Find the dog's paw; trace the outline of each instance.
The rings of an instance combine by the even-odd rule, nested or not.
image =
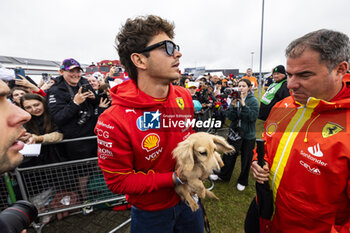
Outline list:
[[[196,212],[199,208],[199,205],[196,203],[192,203],[194,204],[190,204],[190,209],[191,207],[192,212]]]
[[[231,150],[233,151],[229,151],[224,153],[226,155],[233,156],[237,153],[236,152],[235,150]]]

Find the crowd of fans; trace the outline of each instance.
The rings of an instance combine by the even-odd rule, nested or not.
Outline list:
[[[26,167],[93,157],[97,155],[97,143],[95,139],[88,136],[94,136],[94,128],[101,113],[111,106],[110,86],[108,81],[113,81],[113,67],[105,76],[99,72],[83,76],[83,70],[78,62],[73,59],[67,59],[62,62],[58,77],[51,77],[47,80],[42,79],[38,85],[28,76],[24,77],[20,75],[15,79],[8,82],[11,92],[9,100],[31,114],[31,120],[24,125],[28,132],[21,138],[26,144],[39,143],[43,144],[39,157],[27,157],[19,167]],[[232,73],[229,77],[207,74],[196,77],[189,73],[184,73],[181,78],[175,81],[172,85],[178,85],[187,89],[192,97],[195,111],[193,116],[198,120],[214,119],[221,122],[220,127],[225,125],[226,119],[230,120],[228,141],[236,148],[236,156],[224,155],[225,166],[215,175],[210,176],[214,180],[220,179],[229,182],[238,154],[242,154],[242,171],[237,188],[242,191],[247,184],[252,153],[255,143],[255,123],[258,117],[265,120],[273,104],[289,95],[289,91],[285,91],[285,72],[284,67],[280,65],[273,70],[271,76],[265,82],[264,109],[259,109],[258,101],[254,96],[254,92],[258,87],[257,80],[252,74],[252,70],[248,68],[244,77],[235,77]],[[270,96],[266,97],[269,92],[268,86],[274,86],[282,80],[283,88],[278,93],[278,99]],[[64,139],[73,139],[75,138],[88,138],[80,140],[56,144]],[[194,131],[210,131],[210,128],[195,128]]]
[[[21,107],[33,117],[24,126],[28,132],[21,138],[26,144],[43,143],[39,157],[29,157],[24,160],[20,167],[25,167],[92,157],[97,156],[97,148],[96,139],[92,140],[82,140],[58,144],[53,144],[63,140],[90,136],[94,136],[94,129],[99,115],[111,105],[111,99],[109,93],[110,88],[107,82],[103,79],[103,75],[99,73],[82,77],[83,71],[78,62],[73,59],[67,59],[63,61],[59,71],[60,75],[57,77],[51,77],[46,81],[43,76],[38,85],[28,76],[24,77],[19,75],[14,79],[7,82],[11,90],[8,100]]]
[[[109,81],[113,81],[113,66],[110,72],[105,75],[98,73],[83,76],[83,70],[78,62],[73,59],[67,59],[62,62],[59,72],[59,76],[44,80],[44,76],[38,85],[28,76],[24,77],[20,75],[16,78],[7,82],[11,90],[8,100],[27,111],[31,116],[31,120],[24,124],[27,133],[20,138],[27,144],[42,144],[40,154],[36,157],[25,157],[20,167],[22,168],[87,158],[92,157],[97,157],[97,142],[94,131],[98,118],[112,103]],[[261,107],[253,92],[258,89],[257,79],[252,75],[252,71],[249,67],[244,77],[236,77],[231,74],[227,77],[207,74],[197,77],[185,72],[180,79],[171,83],[186,88],[192,96],[195,119],[205,121],[210,119],[221,122],[219,127],[214,126],[213,131],[224,126],[228,118],[230,122],[227,141],[235,147],[235,152],[223,155],[224,166],[209,177],[214,181],[218,180],[229,182],[231,178],[237,157],[241,154],[241,171],[237,183],[237,189],[242,192],[247,185],[256,137],[256,122],[258,118],[265,121],[273,105],[290,94],[286,86],[286,75],[284,66],[280,65],[272,70],[272,75],[264,82],[265,95],[261,98]],[[81,171],[76,179],[78,191],[83,199],[87,198],[86,191],[90,173]],[[212,124],[207,128],[194,128],[195,131],[211,131]],[[63,143],[58,143],[65,139],[74,139],[79,137],[80,140],[67,141]],[[72,170],[68,172],[73,175],[79,171]],[[42,190],[46,189],[43,185]],[[21,194],[17,194],[20,198]]]
[[[125,38],[130,38],[128,27],[124,27],[117,37],[119,41],[118,50],[121,60],[127,57],[135,66],[124,66],[132,79],[111,90],[107,82],[113,79],[113,69],[104,77],[101,73],[82,77],[83,69],[75,59],[65,59],[59,69],[60,75],[47,81],[42,80],[38,86],[30,77],[19,76],[7,83],[11,89],[8,99],[12,104],[3,99],[6,114],[9,106],[21,111],[21,115],[28,115],[17,125],[26,127],[14,147],[23,148],[23,142],[27,144],[40,143],[43,147],[38,157],[26,159],[20,166],[24,167],[95,157],[98,149],[100,167],[105,177],[106,183],[112,192],[127,195],[132,206],[131,228],[136,233],[150,224],[151,228],[168,227],[168,217],[173,218],[175,212],[180,220],[174,221],[170,227],[176,229],[184,229],[191,225],[203,231],[203,206],[199,207],[199,211],[185,212],[187,207],[179,199],[172,188],[184,183],[180,180],[190,183],[190,177],[185,181],[180,173],[185,174],[181,167],[175,166],[175,158],[160,156],[161,160],[151,164],[159,154],[169,156],[175,147],[193,132],[190,128],[162,135],[162,146],[158,134],[144,131],[162,126],[153,124],[154,119],[160,120],[159,103],[164,102],[163,110],[169,113],[183,113],[184,106],[193,104],[181,119],[192,119],[191,114],[198,120],[214,119],[221,121],[220,127],[225,124],[227,118],[230,122],[227,139],[228,143],[234,146],[235,151],[223,155],[223,165],[220,170],[209,176],[211,180],[230,181],[237,157],[241,154],[241,169],[236,188],[241,192],[247,187],[250,168],[255,178],[257,194],[248,209],[245,225],[246,232],[268,231],[280,232],[286,229],[298,231],[349,232],[349,168],[347,163],[349,151],[346,145],[349,135],[344,126],[349,125],[344,120],[349,114],[348,108],[349,85],[349,38],[341,33],[323,29],[308,34],[294,41],[287,47],[288,81],[284,66],[278,65],[272,71],[272,75],[264,81],[264,95],[259,101],[254,93],[259,87],[250,67],[242,78],[224,77],[208,74],[197,77],[186,73],[176,80],[178,63],[175,59],[182,56],[179,46],[171,42],[173,25],[154,16],[149,16],[148,20],[161,21],[169,33],[162,32],[154,36],[153,41],[169,38],[134,53],[131,61],[129,48],[122,46]],[[153,91],[158,84],[160,76],[153,76],[154,66],[151,61],[145,70],[139,63],[151,51],[163,46],[162,50],[154,51],[154,60],[168,59],[173,76],[160,86],[157,93]],[[89,172],[82,172],[78,177],[79,195],[85,199]],[[263,140],[257,140],[257,120],[265,122]],[[198,150],[201,157],[190,158],[193,167],[193,160],[208,156],[208,150],[201,145]],[[252,161],[255,142],[262,142],[257,160]],[[78,139],[61,145],[54,144],[66,139]],[[145,154],[144,150],[151,152],[148,157],[140,158]],[[322,192],[332,186],[334,192]],[[143,133],[136,137],[134,133],[138,130]],[[7,86],[2,97],[9,94]],[[168,111],[175,106],[179,112]],[[76,169],[70,169],[70,174],[76,173]],[[128,19],[129,26],[136,22]],[[108,109],[112,103],[111,94],[115,105]],[[6,120],[11,124],[11,114]],[[149,102],[153,104],[151,113]],[[156,152],[150,150],[160,147]],[[195,128],[196,132],[204,128]],[[174,129],[181,128],[174,124]],[[195,149],[190,148],[191,155]],[[269,185],[272,180],[272,191]]]

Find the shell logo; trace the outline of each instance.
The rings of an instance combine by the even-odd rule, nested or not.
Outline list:
[[[159,145],[160,138],[157,134],[153,133],[149,133],[151,134],[146,135],[141,144],[142,148],[148,152],[158,147]]]

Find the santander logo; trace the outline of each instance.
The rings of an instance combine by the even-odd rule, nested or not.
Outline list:
[[[316,145],[309,147],[308,148],[308,152],[313,155],[317,157],[322,157],[323,155],[323,153],[320,149],[320,147],[318,143],[317,145]]]

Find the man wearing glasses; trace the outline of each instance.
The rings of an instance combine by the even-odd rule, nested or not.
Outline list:
[[[203,232],[203,216],[202,209],[194,212],[184,203],[174,191],[174,186],[182,182],[175,174],[175,161],[172,157],[172,150],[192,133],[192,127],[183,123],[192,119],[194,110],[191,96],[188,91],[181,87],[172,85],[171,82],[179,78],[179,59],[183,55],[179,52],[180,48],[172,40],[174,36],[174,25],[157,16],[150,15],[146,17],[138,17],[134,19],[128,19],[116,37],[116,44],[121,63],[131,79],[111,88],[111,94],[113,101],[112,106],[103,113],[98,120],[95,131],[98,136],[98,150],[99,164],[104,174],[107,185],[112,192],[126,195],[128,201],[132,206],[131,232]]]

